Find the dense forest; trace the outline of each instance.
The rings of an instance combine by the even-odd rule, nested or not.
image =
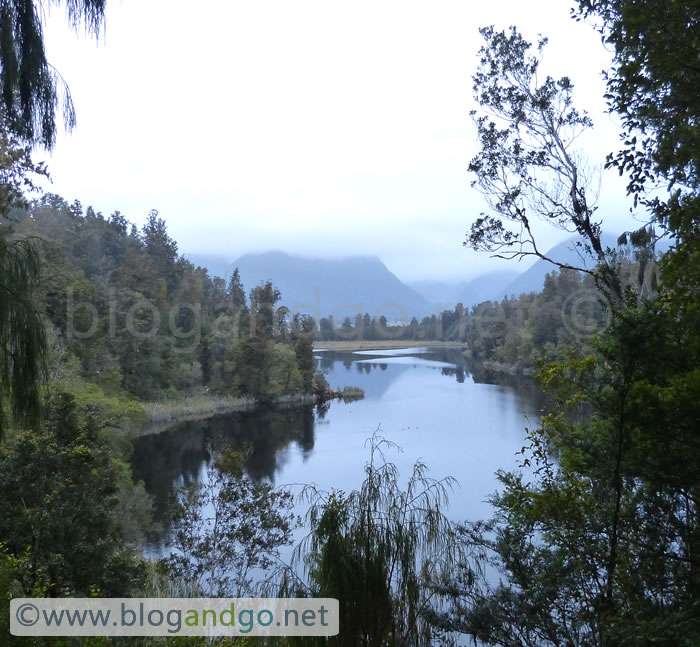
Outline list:
[[[499,472],[491,519],[450,523],[443,513],[452,491],[453,480],[433,481],[419,461],[406,482],[382,452],[391,443],[373,435],[363,485],[353,492],[304,490],[307,539],[297,546],[292,569],[276,566],[280,549],[290,544],[297,525],[291,493],[245,475],[245,454],[217,448],[207,482],[181,487],[173,504],[173,555],[155,564],[138,554],[137,544],[150,523],[151,501],[128,467],[130,429],[144,416],[144,400],[188,398],[203,391],[268,403],[324,391],[311,351],[315,322],[275,307],[280,293],[268,282],[245,292],[236,273],[228,284],[185,261],[155,211],[140,231],[117,212],[108,217],[52,195],[34,195],[35,179],[47,171],[32,161],[32,145],[53,145],[59,80],[43,55],[40,13],[33,3],[1,2],[2,126],[0,141],[0,630],[3,644],[31,647],[267,644],[422,645],[471,641],[505,647],[693,647],[700,644],[700,437],[700,260],[698,4],[688,1],[576,0],[573,18],[591,23],[615,57],[606,75],[608,105],[624,132],[605,164],[627,178],[629,198],[646,222],[620,237],[622,252],[601,247],[601,216],[593,207],[581,152],[572,146],[593,122],[574,106],[572,81],[537,74],[547,41],[530,44],[516,30],[484,29],[473,90],[480,108],[473,115],[480,146],[468,169],[490,208],[475,218],[466,239],[469,247],[508,258],[542,257],[531,224],[535,217],[576,232],[596,268],[555,267],[542,292],[450,312],[392,331],[416,339],[453,339],[465,342],[474,358],[536,370],[548,402],[540,420],[526,431],[517,470]],[[160,597],[256,594],[339,599],[340,634],[330,638],[26,638],[9,635],[9,601],[17,597]],[[383,336],[392,326],[366,316],[340,323],[320,321],[317,336]],[[100,28],[105,2],[69,2],[71,20],[95,32]],[[670,250],[659,257],[653,250],[657,237],[670,239]],[[574,315],[571,294],[584,294]]]
[[[228,283],[191,264],[178,253],[177,243],[168,236],[165,222],[153,211],[140,231],[118,212],[106,217],[76,202],[70,205],[55,195],[47,194],[24,211],[12,211],[14,234],[37,240],[43,278],[37,290],[38,303],[50,326],[51,350],[58,364],[48,366],[51,371],[59,371],[74,358],[80,376],[98,385],[108,395],[122,395],[142,400],[182,397],[202,390],[269,400],[282,395],[312,393],[314,369],[308,322],[301,315],[290,322],[286,310],[274,307],[281,295],[270,282],[253,287],[248,296],[236,272]]]

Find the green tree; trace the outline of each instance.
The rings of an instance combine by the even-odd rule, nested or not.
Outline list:
[[[326,341],[331,341],[335,339],[335,328],[332,316],[328,317],[322,317],[319,322],[319,339]]]
[[[316,360],[314,355],[312,338],[318,329],[316,322],[310,315],[305,315],[297,313],[294,317],[292,328],[292,339],[294,343],[294,348],[297,366],[301,376],[302,382],[302,388],[305,393],[311,393],[313,388],[313,380],[316,369]]]
[[[302,376],[299,369],[297,356],[294,348],[287,344],[283,343],[277,343],[272,346],[271,365],[271,369],[269,372],[269,379],[266,389],[266,398],[273,399],[282,395],[297,393],[302,390],[303,386]]]
[[[250,307],[252,320],[251,334],[268,339],[275,335],[276,329],[275,305],[281,299],[281,292],[269,281],[262,283],[251,290],[250,299]]]
[[[678,323],[659,300],[620,312],[591,357],[544,366],[539,376],[551,399],[540,428],[529,432],[520,472],[502,472],[499,476],[504,490],[492,498],[496,514],[490,523],[462,527],[463,541],[482,550],[501,571],[500,584],[493,579],[476,588],[468,571],[452,581],[458,601],[445,627],[469,633],[488,644],[600,646],[623,645],[695,645],[700,639],[700,609],[698,605],[698,541],[696,507],[697,467],[700,456],[695,434],[700,418],[698,380],[678,371],[688,340],[697,340],[697,330],[678,330]]]
[[[353,326],[353,322],[349,316],[346,316],[343,320],[339,331],[338,332],[342,337],[344,339],[354,339],[359,331]]]
[[[239,269],[236,267],[229,281],[226,297],[236,311],[245,310],[247,306],[246,301],[245,291],[241,281]]]
[[[244,474],[244,455],[227,449],[215,457],[210,467],[208,479],[179,490],[172,538],[177,551],[168,560],[173,572],[182,577],[197,591],[212,596],[233,596],[238,597],[254,594],[256,587],[253,576],[255,570],[264,571],[272,565],[278,556],[280,547],[291,543],[291,534],[297,524],[292,511],[293,501],[291,494],[284,490],[278,490],[266,483],[257,483]]]
[[[493,579],[476,587],[469,570],[451,580],[456,604],[444,623],[491,645],[563,645],[582,646],[695,645],[700,641],[700,580],[697,467],[700,384],[697,370],[700,346],[698,292],[700,273],[697,228],[697,150],[694,117],[698,109],[697,94],[693,90],[697,44],[692,38],[676,49],[670,43],[697,32],[697,7],[693,4],[581,0],[582,15],[600,17],[603,37],[616,48],[616,63],[608,75],[609,105],[622,116],[626,131],[623,151],[610,157],[608,163],[631,175],[628,189],[678,242],[662,260],[662,280],[658,295],[643,302],[621,282],[624,303],[613,311],[611,325],[598,339],[589,356],[543,367],[540,377],[551,399],[539,429],[529,432],[520,472],[500,473],[503,491],[493,497],[496,514],[491,523],[464,526],[464,543],[481,548],[501,572],[500,584]],[[662,181],[673,189],[667,196],[649,196],[645,190]],[[565,276],[549,279],[545,291],[556,295]]]
[[[606,73],[609,106],[622,120],[622,150],[609,156],[608,163],[628,175],[630,194],[641,195],[647,187],[656,185],[659,177],[665,178],[674,191],[670,201],[679,199],[686,189],[697,185],[700,138],[696,126],[700,113],[696,90],[700,79],[700,68],[697,64],[700,34],[700,7],[693,1],[661,3],[648,0],[632,3],[622,0],[578,0],[577,18],[592,19],[603,39],[614,50],[614,64]],[[652,205],[661,206],[660,202],[653,201]]]
[[[304,393],[310,393],[312,389],[313,378],[316,370],[316,360],[313,351],[313,345],[310,339],[302,337],[297,340],[295,346],[296,362],[301,375]]]
[[[18,558],[26,558],[22,575],[24,590],[31,593],[40,585],[48,587],[47,592],[54,596],[68,592],[88,594],[96,586],[102,595],[113,596],[128,595],[139,582],[139,571],[135,557],[123,544],[115,512],[118,502],[119,477],[108,445],[100,437],[101,422],[94,416],[81,417],[74,398],[67,394],[57,394],[48,404],[44,423],[38,431],[20,433],[0,449],[0,536],[11,554]]]
[[[150,258],[154,265],[158,276],[166,280],[172,291],[179,277],[177,270],[178,262],[178,251],[177,244],[168,234],[165,219],[159,218],[158,210],[151,210],[142,230],[142,238],[146,253]]]
[[[697,64],[700,8],[696,2],[653,3],[649,1],[630,3],[619,0],[580,0],[576,17],[593,20],[606,43],[614,49],[614,64],[606,76],[609,106],[622,120],[622,149],[608,156],[608,163],[628,178],[628,192],[644,205],[675,243],[671,253],[665,255],[661,264],[663,282],[660,311],[656,318],[663,349],[668,342],[668,321],[672,322],[684,350],[681,357],[673,343],[667,350],[667,357],[649,377],[649,391],[657,414],[675,411],[673,435],[694,443],[685,430],[687,425],[697,425],[697,411],[689,404],[697,394],[696,367],[700,358],[697,332],[700,328],[698,289],[700,282],[700,197],[698,181],[698,167],[700,159],[700,138],[697,127],[700,104],[695,88],[700,80],[700,68]],[[698,488],[696,484],[692,489],[692,508],[697,516]],[[685,470],[688,457],[681,450],[676,456]],[[697,523],[692,533],[696,544],[700,543],[700,530]],[[695,563],[693,581],[700,582],[700,567]]]
[[[616,168],[628,178],[628,193],[647,207],[651,215],[675,241],[675,253],[666,257],[663,271],[673,276],[674,289],[692,301],[700,281],[700,263],[698,258],[700,198],[698,187],[700,156],[700,136],[697,126],[700,110],[696,89],[700,80],[700,67],[697,62],[700,32],[700,8],[696,2],[654,2],[650,0],[632,3],[621,0],[579,0],[576,16],[594,21],[604,40],[614,51],[614,64],[606,74],[608,101],[611,109],[622,120],[621,149],[608,155],[608,166]]]

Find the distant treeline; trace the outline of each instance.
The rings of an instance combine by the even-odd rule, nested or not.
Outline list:
[[[571,348],[586,350],[594,332],[605,327],[608,320],[606,310],[596,289],[592,276],[572,270],[562,269],[548,274],[541,292],[526,293],[497,302],[487,301],[468,308],[461,304],[419,321],[415,317],[407,324],[390,324],[385,317],[375,318],[366,313],[353,318],[347,317],[338,325],[331,316],[320,319],[316,335],[319,341],[349,340],[444,341],[464,342],[474,358],[503,363],[515,368],[532,367],[538,358],[553,360],[563,358]]]

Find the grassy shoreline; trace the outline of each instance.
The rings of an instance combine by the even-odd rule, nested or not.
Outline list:
[[[344,340],[340,341],[315,341],[313,344],[314,351],[326,350],[333,351],[381,350],[387,350],[401,348],[462,348],[467,346],[464,342],[434,341],[419,341],[411,340],[407,341],[397,340],[379,340],[375,341],[361,340]]]
[[[190,421],[203,420],[219,415],[245,411],[251,411],[261,404],[252,397],[241,397],[221,396],[200,394],[178,401],[155,401],[141,403],[148,420],[140,429],[132,434],[134,437],[157,434],[170,428],[179,423]],[[347,386],[339,390],[330,390],[324,399],[311,394],[284,395],[278,398],[271,404],[280,407],[292,407],[317,404],[321,401],[339,399],[347,401],[364,398],[364,392],[361,388]]]
[[[255,407],[256,403],[254,398],[222,396],[200,394],[176,401],[160,401],[144,402],[142,405],[148,419],[144,426],[133,435],[139,436],[158,433],[178,423],[187,421],[205,419],[220,414],[230,413],[249,410]]]

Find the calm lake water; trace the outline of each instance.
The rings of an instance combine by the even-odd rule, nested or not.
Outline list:
[[[467,365],[459,350],[399,349],[385,351],[339,352],[317,351],[318,362],[332,387],[359,386],[365,390],[365,400],[348,403],[333,401],[324,413],[311,407],[238,413],[178,425],[166,432],[136,439],[132,462],[135,478],[144,480],[147,491],[155,497],[157,515],[163,515],[172,489],[207,475],[211,449],[229,446],[236,449],[248,444],[253,448],[247,466],[248,475],[280,485],[313,483],[325,490],[338,489],[349,491],[358,487],[364,478],[363,467],[369,456],[367,440],[378,428],[383,436],[401,446],[403,453],[389,451],[386,457],[398,466],[403,478],[407,478],[416,459],[425,462],[433,478],[455,477],[460,485],[451,498],[449,516],[454,520],[488,518],[490,509],[486,499],[496,488],[495,470],[515,468],[527,426],[535,425],[542,405],[538,389],[530,380],[499,379],[497,384]],[[161,531],[150,538],[143,551],[152,558],[166,555],[168,529],[166,524]]]

